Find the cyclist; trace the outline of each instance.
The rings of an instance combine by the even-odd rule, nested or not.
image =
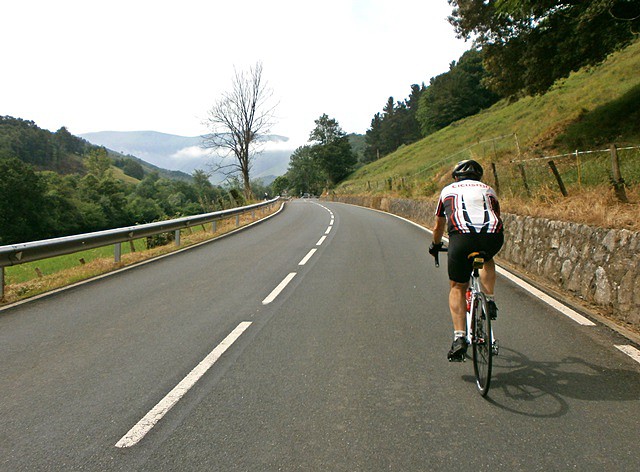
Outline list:
[[[448,273],[450,281],[449,306],[454,327],[454,340],[448,355],[449,361],[463,361],[468,346],[465,338],[466,316],[466,294],[473,262],[467,256],[473,251],[485,251],[485,266],[480,272],[481,283],[488,300],[489,315],[494,320],[498,314],[494,298],[494,292],[496,277],[493,257],[500,249],[504,242],[503,225],[500,215],[500,208],[496,193],[490,186],[479,181],[483,175],[483,167],[475,160],[465,160],[456,164],[452,171],[453,183],[445,187],[441,192],[436,211],[436,222],[433,232],[433,241],[429,248],[429,253],[434,256],[442,247],[442,238],[446,227],[449,236],[448,257]]]

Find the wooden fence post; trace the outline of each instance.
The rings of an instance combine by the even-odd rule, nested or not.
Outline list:
[[[500,188],[499,181],[496,164],[493,162],[492,161],[491,165],[494,177],[495,185],[495,190],[498,195],[500,194]]]
[[[621,175],[620,171],[616,145],[612,144],[610,148],[611,150],[612,176],[612,182],[616,196],[618,200],[624,203],[628,203],[628,198],[627,198],[624,186],[624,180]]]
[[[527,193],[528,197],[531,197],[531,193],[528,185],[525,168],[524,163],[520,163],[519,165],[520,171],[522,176],[525,189]]]
[[[553,160],[549,160],[548,163],[558,183],[561,192],[564,197],[567,197],[568,195],[567,191],[565,187],[560,174]]]

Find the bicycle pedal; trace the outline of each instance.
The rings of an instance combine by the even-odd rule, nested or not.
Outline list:
[[[458,363],[467,361],[466,360],[466,356],[451,356],[453,357],[448,357],[448,361],[451,362],[456,362]]]
[[[497,340],[495,340],[492,345],[491,347],[492,349],[492,353],[494,356],[498,356],[499,354],[499,346]]]

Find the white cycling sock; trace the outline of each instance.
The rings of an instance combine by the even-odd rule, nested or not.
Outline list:
[[[495,297],[496,296],[492,295],[485,294],[487,301],[495,301]]]

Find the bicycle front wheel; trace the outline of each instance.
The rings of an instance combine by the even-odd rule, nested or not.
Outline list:
[[[483,397],[487,395],[490,385],[492,365],[492,357],[493,353],[492,346],[493,342],[490,317],[488,313],[487,302],[484,294],[480,293],[475,301],[472,321],[473,331],[472,347],[473,351],[473,364],[477,387]]]

